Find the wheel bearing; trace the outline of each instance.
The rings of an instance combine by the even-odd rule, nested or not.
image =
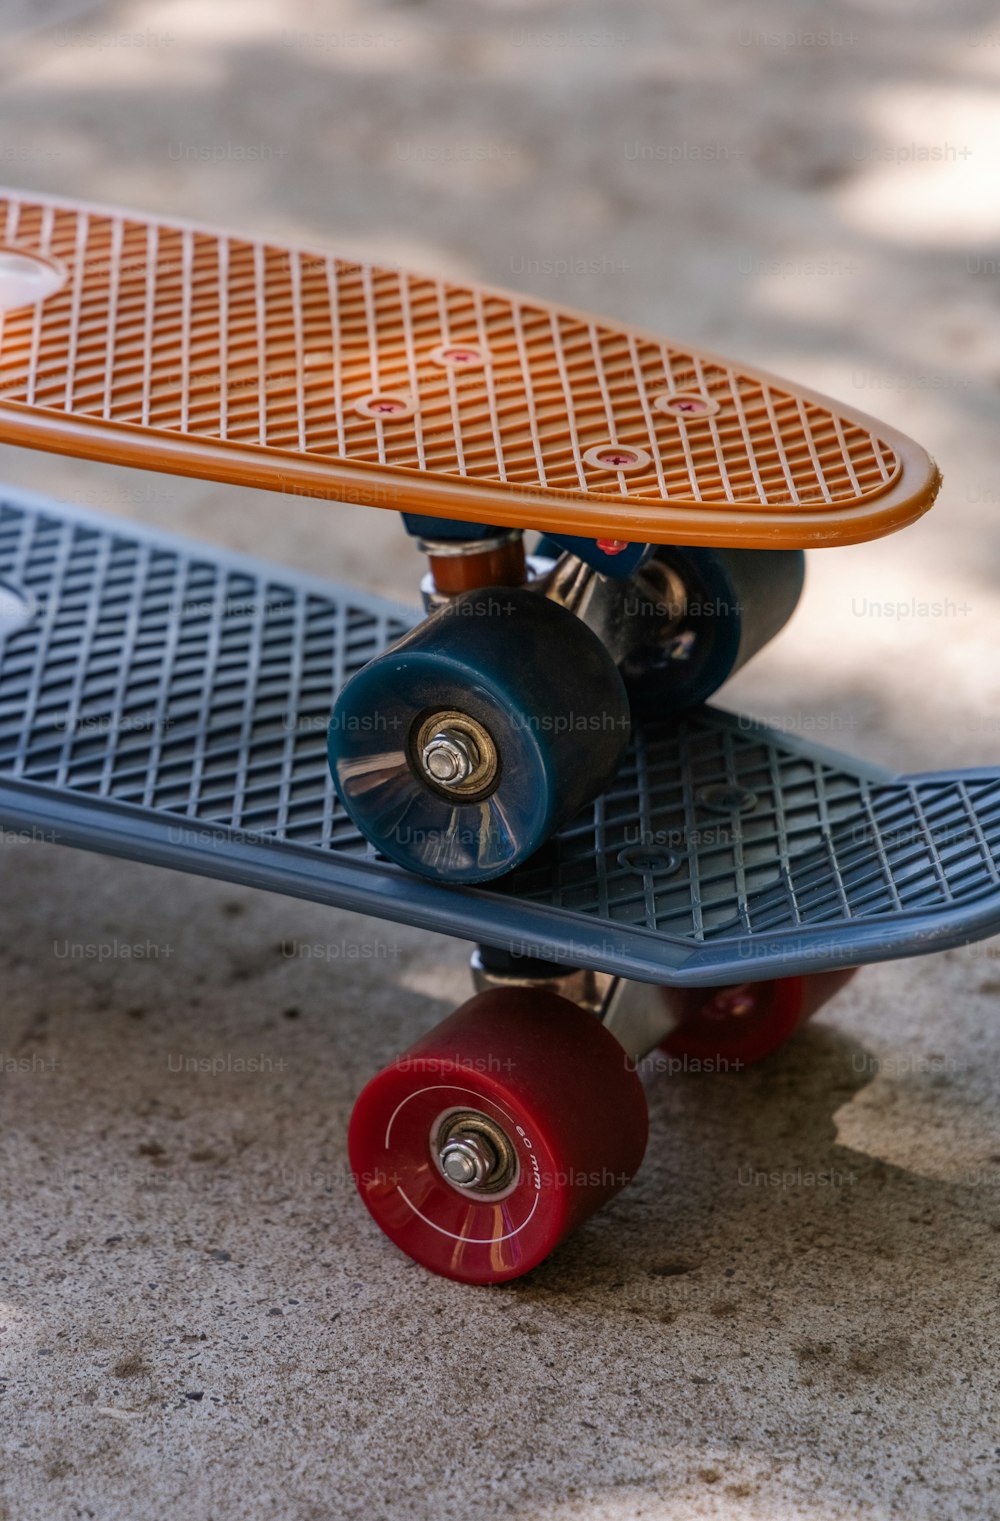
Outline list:
[[[499,756],[492,737],[484,725],[467,714],[454,710],[439,710],[416,720],[410,747],[411,767],[422,782],[449,799],[459,798],[467,802],[486,798],[494,791],[499,778]]]
[[[452,1111],[439,1118],[431,1131],[431,1151],[436,1167],[447,1182],[460,1191],[481,1197],[494,1196],[508,1190],[516,1183],[519,1172],[517,1154],[511,1141],[500,1125],[482,1112],[471,1110]]]

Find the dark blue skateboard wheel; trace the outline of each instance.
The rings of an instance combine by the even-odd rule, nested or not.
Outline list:
[[[637,633],[622,669],[636,718],[660,719],[704,703],[733,674],[776,635],[792,617],[804,583],[804,554],[794,550],[739,550],[661,546],[633,578],[633,621]],[[680,592],[682,612],[673,616]],[[642,624],[648,625],[648,637],[642,633]]]
[[[616,665],[598,638],[569,611],[528,589],[491,588],[461,594],[355,675],[339,694],[329,729],[328,756],[338,795],[357,828],[385,857],[438,882],[475,883],[498,877],[534,853],[550,835],[602,790],[614,775],[629,739],[629,701]]]

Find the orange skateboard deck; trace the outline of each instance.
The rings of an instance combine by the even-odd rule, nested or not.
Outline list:
[[[928,454],[896,430],[801,387],[643,331],[520,295],[337,258],[330,254],[60,199],[0,191],[0,440],[141,467],[446,518],[629,541],[763,548],[803,548],[852,543],[888,534],[919,517],[933,502],[940,476]]]

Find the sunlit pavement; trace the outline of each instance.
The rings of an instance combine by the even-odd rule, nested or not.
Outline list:
[[[343,1140],[352,1098],[367,1077],[468,993],[464,947],[452,941],[152,869],[5,839],[1,874],[0,1249],[0,1521],[370,1517],[729,1518],[777,1521],[987,1516],[996,1502],[996,1281],[1000,1215],[1000,944],[866,971],[787,1052],[743,1076],[654,1075],[651,1148],[638,1182],[525,1282],[480,1292],[427,1277],[384,1242],[354,1197]],[[937,456],[946,484],[935,512],[898,538],[814,556],[806,599],[792,625],[724,699],[785,727],[905,770],[996,763],[1000,752],[1000,467],[996,445],[1000,271],[1000,17],[988,4],[887,0],[825,6],[811,18],[786,6],[550,5],[484,0],[370,6],[286,0],[43,8],[20,1],[0,21],[0,176],[11,184],[148,209],[516,288],[664,330],[822,389],[908,431]],[[392,515],[0,449],[3,479],[414,600],[419,561]]]

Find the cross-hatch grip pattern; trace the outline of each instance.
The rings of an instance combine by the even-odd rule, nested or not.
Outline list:
[[[811,392],[648,333],[509,292],[455,283],[206,229],[52,199],[0,193],[0,438],[70,453],[382,507],[580,534],[677,543],[790,548],[853,542],[890,532],[925,512],[937,491],[938,471],[924,451],[896,431]]]
[[[675,724],[639,731],[614,785],[523,867],[498,884],[470,893],[434,887],[376,858],[335,799],[326,759],[325,732],[337,692],[352,672],[386,648],[416,618],[379,599],[74,509],[29,503],[10,493],[0,504],[0,822],[18,828],[28,816],[58,837],[107,849],[386,914],[503,945],[547,946],[564,959],[671,981],[679,967],[697,964],[701,979],[828,964],[924,950],[1000,929],[1000,770],[896,779],[717,710],[701,709]],[[79,809],[91,810],[87,832],[72,821]]]

